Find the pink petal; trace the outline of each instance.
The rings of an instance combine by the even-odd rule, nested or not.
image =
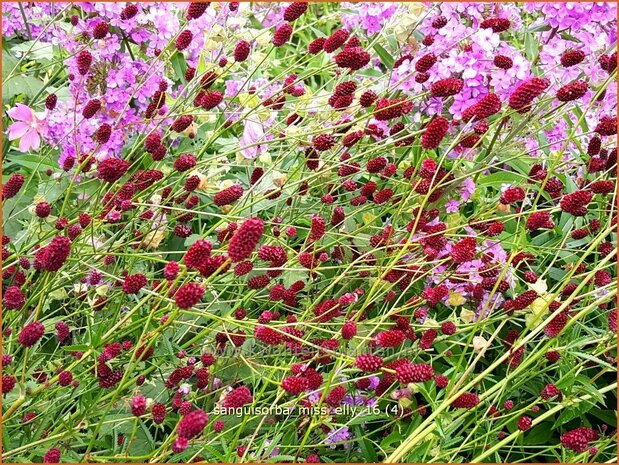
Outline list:
[[[8,137],[10,141],[17,139],[23,136],[31,129],[29,125],[23,122],[15,122],[8,127]]]
[[[19,150],[22,152],[27,152],[32,149],[33,150],[37,150],[40,145],[40,137],[38,133],[34,129],[27,132],[21,139],[19,145]]]
[[[31,122],[33,118],[33,112],[28,106],[18,103],[15,107],[8,110],[7,112],[10,117],[15,120],[23,121],[27,123]]]

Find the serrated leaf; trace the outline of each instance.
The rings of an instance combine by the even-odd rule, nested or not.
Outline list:
[[[574,419],[583,415],[591,409],[595,405],[589,401],[583,401],[573,406],[567,407],[560,415],[551,429],[555,429],[560,426]]]
[[[380,444],[381,448],[381,449],[385,449],[389,447],[393,444],[395,443],[399,443],[402,441],[402,437],[399,431],[397,430],[393,430],[389,435],[382,440]]]
[[[592,355],[585,353],[577,351],[574,351],[573,354],[577,356],[596,363],[597,364],[605,367],[613,371],[616,369],[612,365],[607,362]],[[592,386],[588,383],[587,384],[588,386]]]

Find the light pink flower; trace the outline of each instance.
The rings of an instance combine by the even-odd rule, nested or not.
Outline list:
[[[32,109],[25,105],[19,103],[14,107],[7,111],[8,114],[15,122],[8,127],[8,138],[10,141],[20,139],[19,144],[19,150],[22,152],[27,152],[31,150],[39,150],[41,139],[41,134],[45,135],[46,129],[44,118],[47,113],[42,113],[36,114]]]
[[[241,149],[240,151],[243,156],[248,159],[254,159],[261,154],[266,152],[267,148],[267,144],[251,145],[265,140],[265,136],[264,125],[260,122],[249,119],[247,119],[245,123],[244,130],[240,140]]]

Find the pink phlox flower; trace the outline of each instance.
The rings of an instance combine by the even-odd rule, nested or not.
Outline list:
[[[47,132],[47,128],[45,123],[45,119],[47,112],[36,113],[28,106],[18,103],[15,107],[8,110],[7,113],[15,122],[8,127],[8,139],[11,141],[19,139],[19,152],[26,152],[39,149],[42,135],[45,136]]]

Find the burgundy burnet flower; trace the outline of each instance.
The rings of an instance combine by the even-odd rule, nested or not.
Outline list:
[[[432,53],[428,53],[419,58],[415,64],[415,70],[421,73],[426,72],[433,67],[437,60],[436,56]]]
[[[77,56],[77,65],[79,74],[84,75],[88,74],[93,60],[92,54],[87,50],[82,50]]]
[[[587,448],[590,442],[597,440],[599,434],[594,430],[586,426],[582,426],[561,435],[560,439],[563,447],[579,453],[584,452]]]
[[[18,336],[18,342],[22,345],[26,347],[30,347],[37,343],[43,336],[45,332],[45,328],[42,322],[34,321],[33,322],[26,324],[20,332]]]
[[[55,109],[57,102],[57,96],[55,93],[51,93],[46,97],[45,104],[46,109],[50,110],[51,111]]]
[[[477,394],[473,393],[463,393],[452,402],[451,406],[455,408],[471,409],[479,404],[480,400]]]
[[[379,347],[397,347],[404,343],[406,339],[406,335],[404,331],[397,329],[391,329],[385,331],[379,332],[375,337],[376,343]]]
[[[285,44],[289,40],[292,35],[293,29],[288,22],[279,26],[276,30],[273,37],[273,44],[275,47],[279,47]]]
[[[13,390],[16,384],[16,379],[14,376],[10,375],[3,375],[2,378],[2,394],[6,394]]]
[[[95,134],[95,140],[100,144],[105,144],[110,138],[112,132],[112,128],[109,124],[105,123],[104,122],[97,130]]]
[[[140,273],[135,274],[126,276],[122,285],[123,292],[127,294],[137,294],[141,289],[147,285],[147,279],[145,275]]]
[[[396,374],[395,375],[398,381],[403,384],[423,382],[428,381],[434,378],[434,370],[429,364],[421,363],[412,363],[408,362],[395,367]]]
[[[191,169],[196,165],[197,161],[196,157],[193,155],[188,153],[182,155],[175,160],[173,164],[173,167],[180,172],[185,172]]]
[[[359,369],[364,372],[375,372],[379,370],[382,366],[383,362],[382,358],[376,355],[370,354],[361,354],[356,357],[355,362],[355,366]]]
[[[513,65],[513,60],[507,56],[503,55],[496,55],[493,60],[493,64],[499,68],[502,69],[506,69],[504,70],[510,69]]]
[[[473,105],[467,108],[463,111],[462,118],[464,121],[477,120],[483,120],[499,112],[501,108],[501,102],[497,94],[489,93]]]
[[[233,55],[236,62],[241,62],[245,61],[248,57],[251,50],[251,46],[248,41],[241,40],[236,44],[235,49]]]
[[[58,271],[65,263],[70,253],[71,246],[71,242],[67,237],[61,236],[57,236],[52,239],[48,245],[39,249],[35,255],[35,266],[37,263],[39,267],[45,271],[54,272]]]
[[[108,23],[104,21],[100,21],[94,26],[93,31],[93,38],[96,39],[102,39],[108,34],[109,30],[109,25]]]
[[[572,214],[574,216],[585,216],[587,212],[587,206],[591,201],[593,197],[593,193],[588,190],[580,190],[566,195],[561,199],[560,204],[562,211]]]
[[[348,68],[352,71],[359,70],[368,64],[371,58],[369,53],[360,47],[349,47],[351,48],[346,48],[333,57],[337,65],[342,68]]]
[[[200,435],[208,422],[208,415],[200,408],[189,413],[182,418],[181,419],[178,424],[177,431],[179,438],[190,439]]]
[[[4,308],[8,310],[18,310],[22,308],[25,303],[25,296],[21,290],[18,286],[11,286],[4,291],[3,298]]]
[[[214,199],[213,199],[216,206],[222,206],[229,205],[235,202],[241,198],[244,192],[243,188],[240,184],[235,184],[215,194]]]
[[[376,101],[376,105],[374,111],[374,118],[380,121],[386,121],[406,115],[413,109],[413,102],[406,98],[399,98],[393,99],[381,98]]]
[[[602,136],[611,136],[617,134],[617,120],[616,116],[612,117],[613,116],[604,116],[600,118],[600,119],[594,130],[597,133]]]
[[[516,88],[509,97],[509,106],[521,113],[527,112],[531,109],[531,105],[534,99],[541,95],[546,90],[550,84],[549,79],[534,77],[525,81]]]
[[[187,30],[184,30],[177,36],[175,44],[177,50],[181,51],[187,48],[190,44],[193,38],[193,34],[190,30],[186,29]]]
[[[131,398],[131,411],[134,416],[139,417],[146,413],[147,405],[147,400],[143,395],[139,394]]]
[[[212,244],[208,241],[201,239],[192,244],[186,252],[183,260],[186,266],[191,269],[197,269],[201,268],[205,265],[207,261],[210,256],[212,249]]]
[[[459,264],[468,261],[472,260],[475,256],[476,249],[477,243],[476,239],[472,237],[468,237],[461,240],[455,244],[452,248],[450,255],[455,264]]]
[[[585,58],[585,53],[580,50],[568,50],[561,55],[560,60],[561,64],[565,67],[569,67],[574,66],[582,62]]]
[[[314,40],[308,44],[308,52],[313,55],[315,55],[319,53],[323,50],[324,44],[326,42],[326,38],[322,37],[321,37]]]
[[[222,407],[225,409],[233,409],[242,407],[253,402],[253,398],[251,392],[247,386],[240,386],[231,391],[225,398],[222,403]]]
[[[522,431],[526,431],[530,429],[532,426],[532,419],[527,416],[523,416],[518,419],[517,426],[518,424],[518,429]]]
[[[307,11],[308,7],[308,2],[293,2],[289,5],[288,5],[284,11],[283,16],[284,20],[288,22],[292,22],[300,17]]]
[[[157,424],[161,424],[165,420],[166,414],[166,408],[165,404],[161,403],[155,403],[151,408],[151,415],[154,423]]]
[[[361,106],[365,108],[369,107],[374,104],[378,97],[377,96],[373,91],[366,91],[360,96],[359,101]]]
[[[128,4],[121,12],[120,17],[121,20],[125,20],[130,19],[136,16],[138,12],[138,9],[136,5],[132,4]]]
[[[2,196],[4,200],[9,199],[13,197],[18,193],[22,186],[25,181],[24,176],[18,173],[13,173],[7,182],[3,185]]]
[[[485,29],[490,28],[494,33],[498,33],[503,32],[509,29],[511,25],[510,19],[504,18],[488,18],[480,23],[480,28]]]
[[[182,286],[175,292],[174,297],[176,305],[180,308],[184,309],[188,309],[200,302],[204,294],[205,290],[200,284],[196,283],[187,283]]]
[[[98,99],[93,99],[89,101],[88,101],[84,107],[82,113],[82,114],[85,119],[89,119],[93,117],[102,107],[102,102]]]
[[[309,384],[307,379],[301,376],[290,376],[283,379],[281,385],[282,389],[288,393],[288,394],[297,395],[301,393],[307,389]]]
[[[431,87],[430,94],[433,97],[439,97],[443,98],[455,95],[462,91],[464,84],[464,80],[457,78],[446,78],[433,83]]]
[[[541,229],[552,229],[555,225],[551,217],[549,212],[543,211],[539,211],[531,214],[527,220],[525,225],[526,229],[532,232]]]
[[[171,128],[174,132],[181,133],[190,126],[193,122],[193,115],[181,115],[172,123]]]
[[[323,50],[328,53],[332,53],[333,52],[345,44],[348,39],[349,35],[348,31],[344,29],[338,29],[331,34],[325,41],[323,45]]]
[[[243,261],[250,257],[261,238],[264,231],[264,223],[259,217],[253,217],[243,222],[230,240],[228,247],[228,255],[233,262]]]
[[[210,4],[210,2],[191,2],[187,10],[187,19],[191,20],[200,18],[205,12],[207,8]]]
[[[449,128],[449,123],[446,118],[439,116],[431,121],[425,129],[421,139],[421,144],[424,149],[434,149],[438,147],[445,136]]]
[[[61,452],[59,449],[55,448],[51,448],[44,454],[43,463],[60,463],[61,456]]]
[[[558,100],[564,102],[572,101],[584,96],[588,89],[588,83],[582,80],[577,80],[566,85],[562,87],[558,90],[556,95]]]
[[[98,163],[97,168],[97,175],[99,179],[109,183],[113,183],[122,177],[128,170],[131,164],[123,159],[111,157]]]

